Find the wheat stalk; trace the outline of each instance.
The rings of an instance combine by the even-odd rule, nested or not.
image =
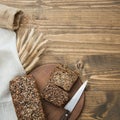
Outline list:
[[[45,50],[45,44],[49,41],[45,40],[43,42],[43,34],[41,33],[35,32],[35,30],[33,29],[30,30],[26,29],[23,35],[22,36],[21,38],[20,35],[18,35],[17,40],[17,48],[19,57],[22,64],[26,72],[27,73],[31,72],[36,65],[39,61],[41,56]]]

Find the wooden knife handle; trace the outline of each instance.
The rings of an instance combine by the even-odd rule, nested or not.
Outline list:
[[[70,116],[70,113],[67,109],[61,117],[60,120],[68,120]]]

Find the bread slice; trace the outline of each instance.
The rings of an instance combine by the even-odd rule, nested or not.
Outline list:
[[[69,91],[72,87],[73,85],[76,81],[78,77],[78,74],[75,72],[69,69],[69,68],[62,65],[58,65],[55,69],[53,73],[51,74],[50,81],[54,83],[56,85],[62,88],[67,91]]]
[[[47,101],[57,106],[61,106],[65,104],[68,100],[68,93],[66,92],[65,91],[54,84],[52,83],[48,83],[46,87],[42,90],[41,94],[42,98],[43,98]]]
[[[34,79],[31,75],[28,76],[16,77],[14,80],[10,81],[10,89],[12,97],[13,102],[16,112],[18,119],[19,120],[45,120],[45,118],[42,105],[40,95],[38,89],[37,91],[37,87]]]

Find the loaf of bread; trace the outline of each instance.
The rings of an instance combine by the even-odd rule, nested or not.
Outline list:
[[[48,83],[46,87],[42,90],[41,94],[42,98],[43,98],[47,101],[54,104],[54,105],[61,106],[65,104],[68,100],[68,93],[66,92],[65,91],[54,84],[50,83]]]
[[[12,97],[13,102],[16,112],[18,119],[19,120],[45,120],[45,118],[42,105],[40,95],[35,82],[34,78],[30,75],[26,76],[18,77],[17,76],[14,80],[10,81],[10,89]]]
[[[58,65],[55,69],[53,73],[51,74],[50,81],[52,82],[56,85],[62,88],[67,91],[69,91],[73,85],[76,81],[78,77],[77,73],[75,73],[75,72],[71,70],[67,67],[60,65]]]

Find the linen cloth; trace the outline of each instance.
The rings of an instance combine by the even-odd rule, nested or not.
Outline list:
[[[15,30],[19,28],[20,22],[22,18],[23,14],[23,12],[17,8],[10,7],[5,5],[0,4],[0,28],[5,28],[13,30]]]
[[[0,120],[17,120],[17,118],[11,96],[9,89],[9,81],[10,81],[16,77],[16,76],[25,74],[24,68],[23,67],[19,59],[16,46],[16,33],[13,31],[1,28],[0,29]]]

